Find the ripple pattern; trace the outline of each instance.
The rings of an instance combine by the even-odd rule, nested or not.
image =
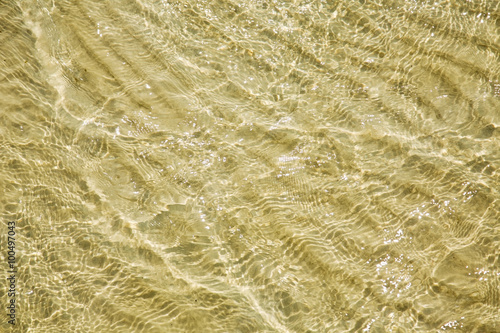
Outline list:
[[[3,221],[18,221],[19,330],[30,332],[500,332],[500,3],[493,1],[434,1],[422,0],[298,1],[36,0],[25,1],[5,0],[0,5],[0,210]],[[0,281],[0,297],[6,298],[6,279]]]

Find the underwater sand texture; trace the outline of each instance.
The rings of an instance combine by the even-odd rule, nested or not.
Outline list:
[[[0,4],[0,207],[4,229],[0,234],[2,263],[6,263],[7,220],[17,222],[17,325],[13,330],[4,318],[0,323],[1,332],[293,332],[500,332],[500,3],[496,1],[347,1],[271,1],[37,0],[19,1],[3,0]],[[7,305],[7,280],[0,278],[0,299]]]

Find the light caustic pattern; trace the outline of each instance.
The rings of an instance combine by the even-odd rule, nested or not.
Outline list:
[[[375,1],[264,1],[42,0],[19,1],[3,0],[0,5],[0,180],[2,221],[17,221],[18,330],[31,332],[500,332],[500,210],[500,4],[496,1]],[[6,280],[0,278],[0,295],[5,299]],[[10,329],[4,320],[2,330]]]

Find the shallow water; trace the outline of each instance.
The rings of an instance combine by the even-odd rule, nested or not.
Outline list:
[[[500,4],[496,1],[191,1],[122,0],[4,1],[0,4],[0,210],[2,214],[2,261],[7,268],[7,221],[16,221],[17,324],[13,329],[3,315],[0,330],[26,332],[500,332]],[[1,304],[8,304],[6,279],[0,279]]]

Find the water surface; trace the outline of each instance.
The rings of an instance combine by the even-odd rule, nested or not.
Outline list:
[[[3,320],[2,331],[43,332],[500,332],[500,4],[496,1],[313,1],[190,1],[116,0],[18,1],[4,0],[0,5],[0,208],[5,231],[0,233],[5,245],[7,221],[17,221],[18,324],[14,330]],[[7,305],[6,280],[0,279],[0,298]],[[2,245],[2,261],[6,263],[6,247]]]

